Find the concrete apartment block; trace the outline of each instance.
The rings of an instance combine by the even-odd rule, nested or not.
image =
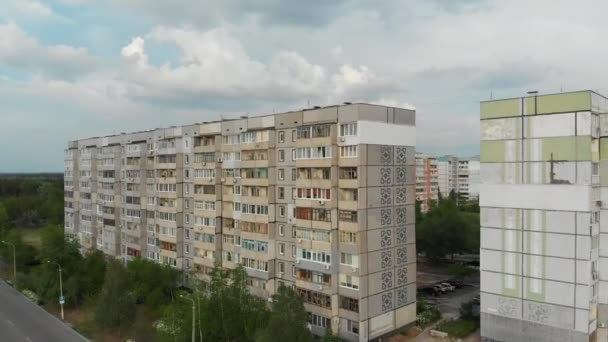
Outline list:
[[[228,269],[243,264],[248,274],[248,284],[252,293],[265,298],[272,296],[280,285],[293,286],[304,300],[312,332],[322,335],[328,327],[348,341],[368,341],[413,324],[416,318],[415,176],[415,111],[365,104],[346,104],[263,116],[226,120],[69,142],[65,155],[65,233],[79,240],[84,251],[101,250],[108,255],[128,262],[136,257],[142,257],[186,271],[194,271],[198,279],[207,282],[216,261]]]
[[[608,178],[604,178],[600,151],[605,129],[600,130],[600,122],[608,108],[606,98],[590,91],[545,95],[535,95],[519,98],[481,102],[481,178],[480,195],[481,217],[481,335],[488,340],[503,341],[592,341],[606,323],[606,296],[601,279],[608,275],[608,265],[603,263],[600,231],[604,231],[601,216],[607,204],[602,201],[603,182],[608,183]]]
[[[438,200],[439,191],[437,161],[436,157],[420,153],[416,153],[416,200],[421,202],[421,212],[426,213],[430,208],[431,202]]]

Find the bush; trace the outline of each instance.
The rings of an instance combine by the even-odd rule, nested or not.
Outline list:
[[[425,302],[422,297],[417,303],[417,322],[418,326],[423,327],[423,328],[436,321],[441,319],[441,313],[436,307],[429,305]]]

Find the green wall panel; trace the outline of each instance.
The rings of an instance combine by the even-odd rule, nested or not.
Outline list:
[[[480,148],[480,162],[505,162],[505,154],[504,141],[482,141]]]
[[[578,137],[558,137],[542,138],[542,144],[543,160],[548,161],[552,159],[557,160],[576,161],[591,160],[592,157],[591,152],[591,136],[580,136]]]
[[[587,91],[582,92],[566,93],[538,96],[537,99],[537,114],[542,114],[563,112],[586,111],[591,110],[591,93]],[[531,97],[532,101],[528,103],[528,114],[534,114],[534,97]]]
[[[520,104],[519,97],[515,99],[511,99],[481,102],[480,109],[481,119],[495,118],[500,117],[505,117],[520,116]]]

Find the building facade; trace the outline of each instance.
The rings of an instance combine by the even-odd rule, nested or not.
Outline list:
[[[304,300],[312,332],[322,335],[328,327],[348,341],[364,341],[374,339],[416,322],[415,173],[415,111],[365,104],[346,104],[264,116],[227,120],[68,142],[65,154],[65,233],[79,240],[84,250],[100,250],[109,256],[128,261],[136,257],[142,257],[183,270],[194,270],[200,279],[207,282],[215,261],[229,269],[240,264],[247,270],[250,292],[262,297],[272,296],[279,285],[293,286]]]
[[[430,208],[432,202],[438,200],[439,188],[437,162],[437,158],[433,156],[420,153],[416,153],[416,200],[420,202],[421,208],[421,212],[426,213]]]
[[[481,102],[481,183],[480,190],[481,222],[481,335],[488,340],[503,341],[596,341],[598,327],[605,327],[608,271],[603,232],[608,232],[608,222],[602,219],[608,205],[603,186],[608,183],[608,167],[603,160],[608,151],[608,144],[602,144],[608,135],[608,126],[599,124],[606,122],[607,99],[591,91],[545,95],[533,95],[521,98]]]
[[[442,197],[447,197],[452,191],[456,192],[458,178],[457,167],[457,157],[446,155],[437,158],[437,168],[438,190]]]

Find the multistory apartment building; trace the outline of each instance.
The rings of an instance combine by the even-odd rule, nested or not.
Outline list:
[[[437,158],[437,169],[438,189],[442,196],[447,197],[453,191],[457,194],[459,199],[470,200],[477,200],[479,195],[480,173],[480,165],[479,156],[470,157],[466,158],[462,158],[446,155]]]
[[[479,155],[474,157],[464,158],[458,158],[457,169],[457,186],[456,191],[458,194],[460,199],[469,200],[476,200],[479,196],[480,172],[480,164]]]
[[[226,120],[69,142],[65,160],[65,208],[65,233],[79,240],[84,250],[100,249],[109,256],[129,261],[139,256],[182,270],[193,270],[201,280],[207,281],[216,261],[228,269],[241,265],[247,270],[249,290],[262,298],[272,296],[279,285],[293,286],[304,300],[312,331],[322,336],[328,327],[348,341],[367,341],[412,324],[416,320],[415,177],[415,111],[365,104],[346,104],[263,116]]]
[[[544,95],[531,94],[527,97],[481,102],[481,183],[480,190],[481,222],[481,335],[488,340],[503,341],[593,341],[597,339],[598,328],[605,327],[607,318],[608,260],[602,232],[608,232],[608,220],[603,219],[608,205],[603,186],[608,185],[608,119],[608,99],[589,91]]]
[[[457,157],[446,155],[437,158],[437,168],[438,190],[442,197],[447,197],[452,191],[456,192],[458,175],[457,171],[459,169],[456,167],[457,163]]]
[[[421,208],[421,212],[426,213],[430,208],[432,202],[438,200],[439,188],[438,179],[437,158],[433,156],[420,153],[416,153],[416,200],[420,202]]]

